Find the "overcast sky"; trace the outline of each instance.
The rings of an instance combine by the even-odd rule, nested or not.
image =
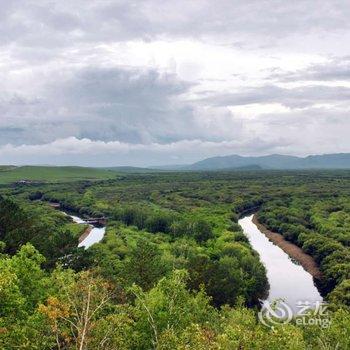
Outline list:
[[[0,164],[68,164],[101,166],[108,165],[149,165],[190,163],[210,156],[231,154],[260,155],[275,153],[298,155],[350,152],[350,0],[255,0],[152,0],[148,1],[66,0],[53,1],[39,0],[0,0]]]

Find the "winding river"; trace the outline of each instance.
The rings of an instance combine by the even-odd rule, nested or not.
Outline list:
[[[90,224],[91,229],[88,235],[79,243],[78,247],[85,247],[85,249],[89,248],[91,246],[95,243],[96,243],[100,242],[103,238],[106,230],[106,227],[98,227],[91,225]],[[78,224],[88,224],[84,220],[77,216],[72,215],[65,213],[63,214],[67,215],[72,218],[73,221]]]
[[[258,228],[253,222],[253,215],[249,215],[239,220],[239,223],[250,242],[251,246],[259,253],[260,259],[265,266],[267,271],[267,276],[270,286],[269,294],[267,300],[271,302],[281,299],[292,309],[294,314],[301,310],[297,307],[299,302],[307,302],[312,305],[323,300],[314,283],[313,278],[302,266],[292,259],[280,248],[269,240]]]
[[[267,301],[272,302],[278,300],[283,300],[292,310],[296,314],[299,310],[298,303],[303,302],[307,302],[311,305],[317,302],[321,302],[323,299],[315,285],[312,275],[305,271],[303,267],[294,260],[279,247],[270,241],[258,228],[253,222],[253,214],[242,218],[238,221],[253,248],[259,253],[260,259],[265,266],[270,287]],[[97,227],[90,224],[91,230],[87,236],[80,242],[78,246],[88,248],[94,244],[100,242],[104,236],[107,227]],[[86,224],[86,221],[79,217],[65,213],[66,215],[70,216],[75,223],[80,224]]]

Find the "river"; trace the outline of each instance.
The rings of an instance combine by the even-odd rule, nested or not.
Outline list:
[[[281,298],[292,310],[295,315],[300,309],[299,303],[308,303],[312,306],[323,300],[314,283],[313,277],[299,264],[291,259],[283,250],[269,240],[258,228],[252,221],[254,215],[250,215],[239,220],[239,223],[250,242],[251,246],[259,253],[260,259],[265,266],[267,271],[267,276],[270,286],[269,294],[267,299],[270,303]]]
[[[314,283],[313,277],[299,264],[294,260],[280,248],[269,240],[258,228],[253,222],[253,215],[242,218],[238,221],[253,248],[259,253],[260,259],[265,266],[270,287],[267,301],[272,302],[281,299],[291,308],[295,315],[300,309],[297,304],[306,302],[312,305],[323,300],[319,292]],[[87,236],[80,242],[78,246],[88,248],[94,244],[100,242],[104,236],[106,227],[98,227],[91,225],[91,230]],[[84,220],[79,217],[65,213],[66,215],[70,216],[75,223],[80,224],[87,224]]]
[[[106,227],[98,227],[91,225],[91,230],[87,236],[79,243],[78,247],[85,247],[85,249],[89,248],[91,246],[95,243],[96,243],[100,242],[103,238],[106,230]],[[86,224],[86,222],[82,219],[80,217],[64,213],[65,214],[72,218],[73,221],[78,224]]]

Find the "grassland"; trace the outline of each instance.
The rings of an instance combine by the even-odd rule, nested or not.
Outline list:
[[[23,166],[19,167],[7,166],[0,166],[0,184],[8,184],[20,181],[47,182],[46,183],[60,182],[84,180],[100,180],[116,178],[117,174],[113,171],[102,169],[79,167],[67,167],[69,166],[61,167],[39,166]]]

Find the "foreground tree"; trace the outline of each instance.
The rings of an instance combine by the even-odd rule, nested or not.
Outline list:
[[[114,285],[88,271],[75,274],[71,271],[58,270],[51,276],[58,293],[54,296],[50,296],[45,303],[39,306],[39,310],[47,319],[55,336],[57,347],[58,349],[69,348],[75,348],[80,350],[93,348],[106,349],[112,348],[117,344],[121,344],[128,341],[123,335],[116,337],[115,329],[125,329],[130,321],[125,313],[117,314],[113,314],[119,309],[113,301],[117,296],[116,289]]]

